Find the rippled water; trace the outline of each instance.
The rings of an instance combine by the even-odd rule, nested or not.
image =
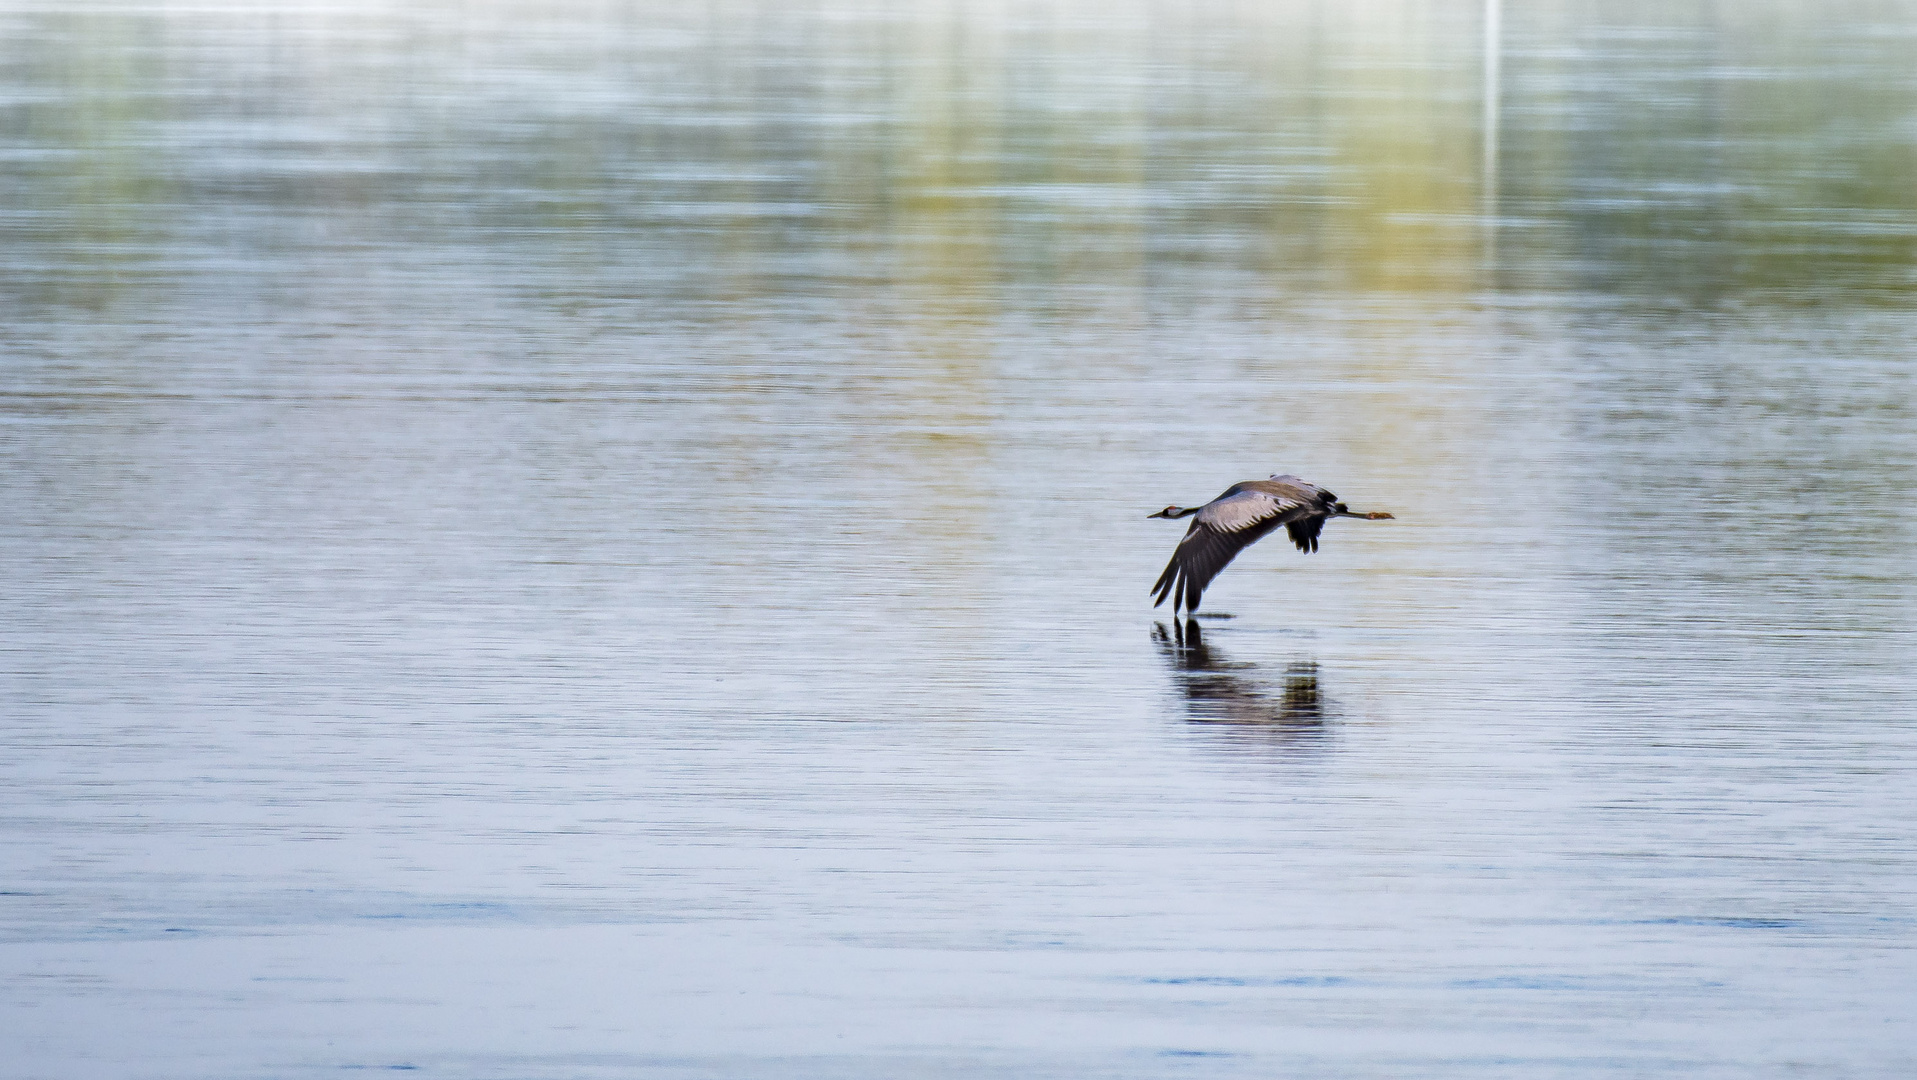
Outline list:
[[[1087,7],[0,4],[0,816],[0,1041],[21,1077],[263,1077],[395,1069],[455,1077],[1205,1077],[1902,1076],[1917,1068],[1917,454],[1912,291],[1917,285],[1917,7],[1854,5],[1129,5]],[[1243,555],[1183,625],[1146,595],[1182,527],[1144,514],[1287,470],[1398,520],[1336,523],[1312,557],[1270,540]]]

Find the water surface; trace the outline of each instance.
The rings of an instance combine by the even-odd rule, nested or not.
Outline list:
[[[294,1077],[378,1068],[460,1077],[1419,1077],[1907,1075],[1917,1062],[1917,692],[1917,407],[1910,359],[1917,266],[1917,12],[1908,5],[1516,5],[1491,27],[1480,4],[961,7],[587,4],[47,5],[0,5],[0,792],[0,1031],[22,1076]],[[1335,523],[1315,556],[1267,541],[1221,576],[1192,625],[1150,608],[1147,592],[1181,529],[1144,514],[1277,471],[1299,473],[1397,521]]]

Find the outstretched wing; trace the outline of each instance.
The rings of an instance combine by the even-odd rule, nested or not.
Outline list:
[[[1176,610],[1195,611],[1206,587],[1238,553],[1278,527],[1316,511],[1315,502],[1305,500],[1303,492],[1262,490],[1280,486],[1265,481],[1235,486],[1200,510],[1153,589],[1156,607],[1171,597]]]

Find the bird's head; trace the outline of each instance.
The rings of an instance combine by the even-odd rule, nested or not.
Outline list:
[[[1171,505],[1158,512],[1148,515],[1148,518],[1178,518],[1184,513],[1183,509],[1175,505]]]

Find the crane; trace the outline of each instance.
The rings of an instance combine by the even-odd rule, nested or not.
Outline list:
[[[1181,606],[1188,612],[1195,612],[1206,586],[1244,549],[1282,525],[1300,552],[1316,552],[1324,524],[1333,517],[1350,517],[1368,520],[1393,519],[1393,515],[1383,512],[1360,513],[1352,511],[1332,493],[1294,475],[1274,474],[1268,480],[1239,482],[1200,508],[1168,507],[1147,517],[1177,519],[1197,515],[1153,589],[1156,608],[1170,596],[1176,613]]]

